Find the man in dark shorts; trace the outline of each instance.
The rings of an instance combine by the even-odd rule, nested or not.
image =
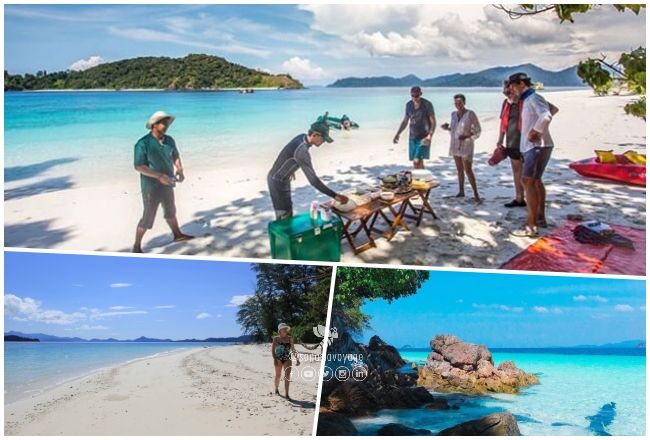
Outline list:
[[[524,188],[522,178],[523,165],[520,147],[521,132],[520,121],[521,105],[524,101],[519,101],[518,97],[511,91],[509,81],[505,79],[504,84],[503,93],[506,97],[502,105],[500,120],[500,128],[497,146],[505,148],[506,154],[510,159],[515,189],[515,198],[511,201],[503,205],[508,208],[519,207],[526,207],[526,203],[524,199]]]
[[[136,143],[134,151],[134,168],[140,173],[144,210],[142,217],[137,226],[135,240],[132,252],[137,253],[142,253],[142,239],[147,229],[152,229],[158,206],[162,204],[165,219],[172,231],[175,242],[188,240],[195,237],[181,232],[176,216],[176,208],[174,198],[174,189],[175,182],[182,182],[185,178],[178,150],[174,140],[165,133],[175,118],[159,110],[151,116],[146,125],[150,132],[144,136]]]
[[[432,103],[422,97],[422,92],[420,86],[415,86],[410,89],[411,100],[407,102],[405,110],[405,115],[393,140],[394,144],[398,144],[401,133],[409,126],[409,160],[413,162],[414,169],[424,169],[424,160],[430,158],[430,149],[432,137],[436,127],[436,122],[434,110]]]
[[[542,180],[543,173],[550,159],[554,144],[550,134],[549,128],[553,115],[551,107],[546,100],[531,87],[531,80],[526,73],[517,73],[509,77],[510,87],[523,103],[521,107],[521,144],[520,148],[523,159],[523,181],[526,194],[528,214],[524,230],[513,231],[512,234],[518,236],[534,237],[538,236],[538,227],[547,227],[545,213],[546,191]]]
[[[312,124],[307,134],[300,134],[290,141],[281,151],[268,174],[267,179],[271,200],[278,220],[293,216],[293,209],[291,189],[291,182],[297,169],[302,169],[310,184],[316,189],[341,203],[347,203],[348,199],[345,195],[338,194],[332,190],[320,180],[313,167],[309,148],[313,146],[319,147],[325,142],[330,143],[334,141],[329,135],[329,128],[325,122],[317,122]]]

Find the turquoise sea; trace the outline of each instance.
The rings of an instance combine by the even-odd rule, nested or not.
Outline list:
[[[35,343],[11,342],[4,344],[4,383],[5,403],[9,403],[31,395],[37,394],[56,385],[85,376],[95,371],[138,359],[162,355],[174,351],[207,346],[228,345],[228,343],[124,343],[112,342],[108,343],[78,342],[71,343],[59,342],[41,342]]]
[[[646,405],[646,364],[645,349],[555,349],[503,349],[492,351],[495,364],[508,360],[514,361],[518,367],[538,375],[541,384],[524,389],[519,395],[499,394],[477,397],[458,395],[448,395],[450,403],[460,406],[458,410],[435,411],[423,409],[409,410],[382,410],[374,417],[359,418],[353,421],[362,434],[371,435],[386,423],[399,423],[416,428],[424,428],[436,432],[459,423],[498,411],[508,411],[516,415],[522,435],[546,435],[550,436],[571,435],[645,435]],[[423,363],[430,351],[426,350],[400,350],[402,357],[409,362]],[[615,410],[611,411],[610,402],[615,402]]]
[[[217,168],[231,165],[246,166],[261,156],[271,156],[297,134],[305,131],[317,116],[327,111],[334,116],[348,115],[361,125],[363,135],[373,130],[388,130],[392,133],[400,123],[409,94],[408,88],[361,88],[357,89],[314,88],[301,90],[277,91],[261,91],[251,94],[240,94],[236,92],[159,92],[155,91],[83,92],[5,92],[5,182],[12,182],[44,171],[90,180],[101,178],[103,182],[123,177],[133,177],[132,162],[133,144],[146,133],[145,122],[154,111],[162,109],[178,117],[169,132],[176,140],[184,160],[191,167]],[[461,90],[454,88],[424,88],[425,97],[433,102],[439,121],[448,120],[453,107],[453,95],[459,91],[465,93],[468,107],[485,117],[497,117],[503,99],[499,88],[474,88]]]

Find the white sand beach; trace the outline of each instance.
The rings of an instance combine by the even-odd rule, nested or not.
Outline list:
[[[57,387],[38,395],[5,405],[5,435],[311,435],[317,394],[317,380],[306,380],[297,373],[291,384],[292,403],[273,394],[273,367],[268,344],[188,349],[162,356],[127,363]],[[320,361],[304,361],[298,369],[313,368],[320,372]]]
[[[400,232],[392,241],[377,240],[378,247],[357,256],[343,243],[343,261],[359,262],[418,264],[454,267],[495,268],[525,248],[532,241],[511,236],[508,231],[523,226],[525,209],[505,209],[502,205],[514,196],[510,165],[506,160],[495,168],[486,163],[497,138],[499,108],[491,115],[479,115],[484,132],[476,143],[475,170],[484,203],[477,207],[468,198],[461,200],[444,197],[457,193],[454,161],[448,157],[448,133],[437,129],[428,167],[442,185],[431,194],[431,202],[441,220],[427,219],[420,228]],[[571,161],[591,157],[595,148],[624,152],[630,149],[645,153],[645,121],[624,114],[623,107],[631,98],[623,96],[596,97],[590,90],[541,92],[561,110],[550,126],[556,146],[545,177],[548,193],[548,216],[551,224],[560,224],[568,214],[580,214],[612,223],[646,228],[646,189],[580,177],[567,167]],[[187,180],[177,186],[176,195],[179,221],[186,232],[198,236],[190,242],[174,243],[160,212],[153,230],[145,236],[144,251],[155,253],[268,258],[270,254],[266,227],[273,215],[266,185],[266,174],[275,158],[273,154],[255,154],[237,166],[207,169],[201,163],[185,162]],[[42,191],[23,197],[7,197],[12,191],[20,193],[30,181],[8,182],[5,187],[5,245],[73,250],[130,251],[135,228],[141,214],[141,198],[138,178],[134,170],[132,177],[97,179],[92,182],[76,182],[67,189]],[[342,190],[364,183],[376,184],[379,175],[408,167],[406,137],[396,146],[391,142],[399,120],[387,124],[384,130],[360,130],[347,133],[335,132],[336,143],[312,150],[315,169],[333,189]],[[306,211],[311,200],[327,200],[308,185],[303,175],[299,173],[294,185],[294,206],[296,211]],[[449,120],[449,115],[437,114],[439,124]],[[298,126],[295,133],[287,133],[287,142],[301,130]]]

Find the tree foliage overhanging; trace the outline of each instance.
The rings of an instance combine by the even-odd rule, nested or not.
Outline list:
[[[291,333],[298,341],[315,343],[322,341],[313,333],[313,327],[326,324],[332,269],[328,267],[297,265],[265,264],[252,264],[253,269],[256,273],[255,293],[241,305],[237,313],[237,321],[246,333],[252,336],[256,342],[269,342],[276,333],[278,324],[283,321],[292,327]]]
[[[382,299],[390,302],[399,298],[415,294],[422,285],[429,277],[429,272],[424,270],[389,269],[341,267],[337,269],[334,303],[332,314],[332,324],[340,331],[342,330],[357,333],[368,327],[369,321],[369,316],[365,315],[361,310],[363,303],[368,300]]]
[[[101,64],[83,71],[63,71],[51,73],[40,71],[35,74],[13,75],[4,71],[5,90],[80,89],[154,89],[187,90],[266,87],[281,88],[302,88],[302,84],[288,75],[274,75],[229,62],[221,57],[199,54],[191,54],[181,58],[159,57],[142,57]]]
[[[617,84],[640,96],[626,105],[624,109],[627,114],[646,119],[646,52],[645,47],[640,47],[629,52],[621,54],[617,62],[611,64],[603,55],[598,58],[589,58],[579,63],[577,75],[599,95],[607,95]],[[507,13],[511,18],[516,19],[526,16],[539,14],[553,11],[562,22],[566,21],[575,22],[574,14],[586,13],[598,6],[613,7],[619,12],[629,11],[637,15],[646,8],[646,4],[611,4],[607,5],[589,4],[520,4],[516,8],[500,5],[496,6]]]

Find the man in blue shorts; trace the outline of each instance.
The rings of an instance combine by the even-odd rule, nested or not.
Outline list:
[[[549,128],[553,115],[549,103],[531,87],[531,80],[526,73],[517,73],[508,77],[511,89],[523,103],[521,113],[521,139],[520,149],[523,160],[523,180],[526,196],[528,213],[525,228],[520,231],[515,231],[511,234],[518,236],[536,237],[538,233],[538,227],[547,227],[545,213],[546,191],[541,178],[550,159],[554,144],[550,134]]]
[[[430,155],[430,149],[432,137],[436,127],[436,122],[434,110],[432,103],[422,97],[422,92],[420,86],[413,86],[410,92],[411,96],[411,100],[407,102],[405,110],[405,115],[393,140],[396,145],[399,141],[401,133],[409,126],[409,160],[413,162],[414,169],[424,169],[424,159],[429,159]]]

